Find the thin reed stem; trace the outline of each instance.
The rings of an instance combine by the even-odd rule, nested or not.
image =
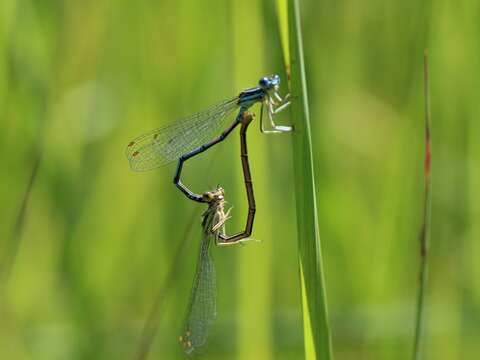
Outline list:
[[[428,258],[430,229],[431,207],[431,148],[430,125],[430,109],[428,53],[425,49],[424,56],[424,85],[425,115],[425,148],[424,171],[424,193],[423,216],[423,220],[419,235],[420,245],[420,258],[419,281],[419,286],[417,300],[414,348],[413,359],[418,360],[422,358],[422,349],[424,320],[425,296],[428,279]]]

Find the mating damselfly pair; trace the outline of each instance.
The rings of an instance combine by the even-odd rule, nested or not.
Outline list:
[[[255,104],[261,104],[260,117],[260,129],[262,133],[280,133],[292,131],[292,127],[276,125],[273,117],[290,104],[289,94],[283,98],[279,94],[280,76],[274,75],[261,78],[258,86],[244,90],[237,96],[230,100],[226,100],[203,111],[136,138],[127,145],[126,154],[132,169],[136,171],[147,171],[178,160],[178,164],[174,179],[175,185],[191,200],[208,204],[208,209],[203,215],[203,235],[191,297],[188,309],[184,332],[180,339],[186,353],[193,353],[205,346],[210,328],[216,316],[215,283],[215,270],[209,254],[209,246],[213,237],[217,245],[237,244],[251,235],[256,208],[247,150],[246,131],[254,116],[247,111]],[[203,152],[224,140],[240,124],[240,137],[242,166],[249,208],[245,230],[232,236],[227,236],[223,228],[229,214],[224,212],[224,190],[218,187],[215,191],[196,194],[181,182],[181,173],[185,161]],[[226,118],[238,108],[238,112],[231,124],[221,131]],[[264,111],[268,117],[268,125],[264,124]]]

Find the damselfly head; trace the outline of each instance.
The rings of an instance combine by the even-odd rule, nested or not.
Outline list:
[[[208,203],[216,202],[221,201],[224,199],[224,190],[223,188],[218,186],[215,191],[210,191],[203,193],[202,198]]]
[[[280,83],[280,79],[279,75],[273,75],[269,76],[266,76],[260,79],[259,82],[259,86],[263,88],[264,90],[268,91],[273,89],[274,90],[278,90]]]

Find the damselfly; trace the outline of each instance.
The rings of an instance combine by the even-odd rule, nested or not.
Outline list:
[[[290,104],[289,95],[282,98],[279,94],[280,77],[276,75],[260,78],[258,86],[243,91],[237,96],[230,100],[226,100],[203,111],[169,125],[140,136],[129,143],[126,149],[126,154],[132,169],[136,171],[147,171],[170,163],[178,160],[178,164],[174,179],[174,183],[188,198],[198,202],[206,202],[202,195],[194,193],[181,182],[181,172],[185,161],[203,152],[222,141],[240,124],[243,114],[256,103],[261,103],[260,130],[264,133],[277,133],[288,132],[293,129],[289,126],[275,125],[274,116]],[[233,122],[216,137],[213,135],[219,131],[227,116],[238,108],[238,113]],[[263,122],[264,107],[268,115],[270,127],[266,128]]]
[[[255,202],[249,164],[246,137],[246,131],[253,118],[252,114],[244,113],[241,119],[241,127],[240,134],[242,166],[249,207],[246,226],[244,231],[234,236],[227,236],[225,230],[225,223],[228,219],[230,210],[225,212],[224,190],[220,187],[213,191],[204,193],[202,196],[209,208],[204,212],[202,226],[203,230],[202,239],[195,277],[185,323],[183,335],[179,339],[186,353],[190,354],[200,351],[206,346],[210,330],[216,318],[216,282],[215,269],[208,249],[213,239],[217,245],[237,243],[251,234],[255,212]]]
[[[216,281],[215,268],[210,255],[209,248],[213,239],[218,239],[220,233],[224,232],[224,225],[229,216],[224,210],[224,193],[222,188],[218,188],[214,191],[205,193],[203,196],[205,200],[209,202],[208,208],[203,215],[202,227],[203,231],[196,271],[190,299],[186,316],[183,334],[179,339],[186,353],[189,354],[200,351],[206,346],[209,334],[216,317]]]

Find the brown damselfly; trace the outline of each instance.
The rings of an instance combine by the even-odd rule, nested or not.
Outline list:
[[[239,243],[250,236],[255,214],[255,201],[249,164],[246,134],[247,128],[253,118],[252,114],[244,113],[241,120],[240,138],[242,167],[249,207],[245,229],[241,233],[231,236],[225,235],[225,224],[229,217],[229,210],[225,212],[225,200],[223,188],[219,187],[213,191],[204,193],[203,198],[208,205],[207,210],[203,213],[202,230],[202,239],[192,291],[186,317],[183,334],[179,339],[186,353],[191,354],[198,352],[205,348],[211,328],[216,318],[216,278],[214,265],[209,251],[210,245],[214,240],[217,245],[226,245]]]

